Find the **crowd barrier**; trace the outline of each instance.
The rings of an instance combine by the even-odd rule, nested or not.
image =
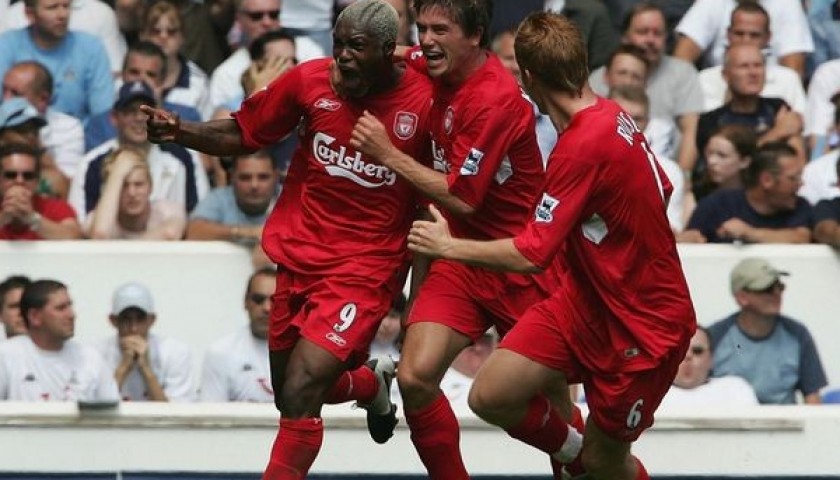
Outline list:
[[[179,478],[257,478],[266,461],[276,432],[277,414],[269,404],[198,404],[124,403],[113,411],[79,411],[74,403],[0,403],[0,471],[22,475],[43,472],[71,474],[120,472],[119,478]],[[840,457],[837,453],[837,433],[840,429],[840,406],[766,406],[747,409],[711,409],[660,413],[654,426],[633,447],[655,478],[702,476],[709,478],[749,477],[754,478],[840,478]],[[328,406],[324,412],[325,434],[322,450],[313,466],[311,478],[423,478],[423,467],[414,451],[402,417],[395,436],[385,445],[374,444],[367,435],[363,411],[345,406]],[[474,417],[460,416],[462,430],[461,442],[466,468],[477,478],[503,475],[524,478],[545,478],[550,470],[546,456],[520,443]],[[228,472],[229,476],[218,477],[219,472]]]
[[[186,341],[193,349],[197,367],[203,351],[209,344],[247,321],[243,305],[245,284],[252,268],[249,253],[240,247],[223,242],[56,241],[52,242],[0,242],[0,279],[12,273],[23,273],[35,278],[52,277],[68,283],[77,313],[76,337],[83,342],[115,334],[107,319],[112,290],[123,281],[136,280],[147,284],[155,298],[158,316],[154,331]],[[840,335],[840,258],[835,250],[823,245],[680,245],[679,249],[700,324],[707,325],[734,312],[736,305],[729,290],[728,272],[742,258],[749,256],[766,257],[780,268],[790,272],[783,302],[783,312],[803,322],[813,334],[830,381],[840,385],[840,351],[833,343]]]

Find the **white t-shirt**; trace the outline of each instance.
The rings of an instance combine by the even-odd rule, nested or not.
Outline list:
[[[210,103],[214,109],[225,106],[234,100],[244,98],[244,90],[241,84],[241,76],[250,65],[251,61],[250,55],[247,49],[243,47],[238,49],[213,71],[210,81]],[[323,50],[312,40],[304,35],[295,38],[296,52],[296,57],[299,63],[324,56]]]
[[[782,65],[774,64],[767,64],[765,85],[760,95],[769,98],[780,98],[786,101],[795,112],[805,115],[807,101],[800,77],[795,71]],[[703,90],[705,102],[705,110],[710,111],[722,106],[725,102],[728,87],[722,75],[722,66],[714,66],[702,70],[699,74],[700,83]]]
[[[267,341],[253,337],[249,325],[245,325],[233,333],[211,344],[205,352],[199,396],[201,401],[216,402],[238,401],[243,402],[274,402],[274,395],[271,384]]]
[[[835,59],[824,63],[817,68],[811,78],[808,89],[807,100],[807,112],[805,116],[804,131],[805,135],[826,135],[834,123],[835,108],[830,98],[840,91],[840,59]]]
[[[670,408],[693,407],[704,407],[721,406],[732,407],[758,405],[757,397],[751,385],[743,378],[736,376],[724,376],[726,377],[711,378],[705,383],[695,388],[687,389],[672,386],[667,393],[660,404],[659,411],[663,411]]]
[[[20,335],[0,343],[0,399],[18,401],[119,401],[119,395],[113,375],[97,351],[74,340],[67,340],[60,351],[51,351],[43,350],[36,346],[28,335]]]
[[[195,400],[195,392],[192,357],[189,347],[180,341],[150,333],[148,338],[150,360],[154,374],[170,402],[186,402]],[[120,391],[122,399],[128,401],[144,401],[149,400],[146,384],[138,368],[134,367],[127,375]],[[94,346],[101,354],[112,375],[121,361],[122,356],[116,334],[99,340]]]
[[[127,49],[126,42],[118,26],[116,15],[112,8],[100,0],[72,0],[69,23],[69,30],[89,33],[100,38],[108,55],[111,68],[113,72],[120,72]],[[24,1],[20,0],[8,7],[8,11],[0,17],[0,32],[12,29],[24,28],[29,25],[24,9]]]
[[[840,157],[840,151],[835,150],[807,163],[803,171],[802,178],[803,183],[798,192],[798,195],[804,198],[813,205],[817,203],[821,200],[828,200],[840,196],[840,188],[838,188],[838,180],[836,168],[838,160]]]
[[[334,0],[283,0],[281,14],[281,25],[287,27],[308,30],[330,30],[332,26]]]
[[[732,12],[736,6],[736,0],[696,0],[685,14],[676,28],[677,32],[691,38],[705,53],[703,66],[722,65],[724,52],[727,44],[727,32]],[[794,53],[804,52],[808,53],[813,51],[814,47],[807,18],[800,2],[793,0],[760,0],[760,4],[769,13],[771,37],[769,45],[772,60]]]
[[[84,133],[81,121],[72,116],[49,107],[46,112],[47,125],[40,129],[39,135],[43,146],[52,154],[57,166],[66,177],[72,178],[78,165],[84,156]]]

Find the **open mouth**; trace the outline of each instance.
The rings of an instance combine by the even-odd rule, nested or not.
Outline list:
[[[436,62],[444,59],[444,55],[442,52],[430,51],[429,52],[425,52],[425,55],[428,61]]]

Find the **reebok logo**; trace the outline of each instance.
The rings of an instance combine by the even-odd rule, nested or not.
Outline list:
[[[384,166],[374,163],[368,163],[363,160],[361,152],[356,152],[350,157],[347,147],[340,145],[332,146],[336,139],[322,132],[317,132],[314,137],[312,147],[315,158],[324,165],[328,174],[335,177],[342,177],[350,180],[366,188],[375,188],[394,185],[397,178],[396,173]]]

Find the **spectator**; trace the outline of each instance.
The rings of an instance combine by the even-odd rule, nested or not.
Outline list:
[[[673,232],[681,232],[684,226],[684,199],[686,192],[683,176],[678,164],[670,158],[657,155],[656,159],[670,180],[673,190],[667,209],[669,223]],[[649,111],[649,102],[643,86],[619,86],[611,90],[609,98],[613,99],[624,111],[628,113],[641,131],[648,135]]]
[[[164,88],[163,84],[166,73],[166,57],[162,50],[155,44],[140,40],[131,45],[126,56],[121,73],[120,84],[140,81],[149,85],[154,93],[155,99],[159,104],[163,102],[164,107],[178,113],[180,117],[187,120],[196,121],[200,119],[199,113],[195,108],[188,105],[170,102],[164,98]],[[89,151],[117,137],[117,130],[112,118],[113,111],[109,110],[93,116],[87,122],[84,129],[85,151]]]
[[[836,196],[832,198],[820,200],[814,208],[814,237],[815,241],[840,248],[840,196]],[[834,176],[835,180],[834,187],[836,189],[836,180],[840,175],[840,164],[835,157],[834,162],[835,171]]]
[[[102,179],[104,183],[101,196],[96,207],[85,220],[85,231],[88,238],[101,239],[180,240],[184,235],[186,227],[186,214],[183,206],[166,199],[151,200],[152,179],[148,164],[141,153],[130,149],[118,149],[107,158],[103,165]]]
[[[209,96],[209,79],[206,73],[196,64],[180,54],[184,43],[184,26],[177,7],[168,1],[156,1],[146,12],[140,38],[158,45],[165,54],[165,75],[160,78],[161,98],[168,103],[187,106],[200,113],[202,120],[209,119],[212,114],[212,107]]]
[[[735,45],[752,45],[757,47],[763,52],[767,51],[771,36],[768,13],[757,2],[742,2],[732,12],[730,24],[727,30],[727,39],[729,48]],[[766,64],[766,77],[764,87],[761,92],[762,97],[782,98],[792,109],[801,115],[805,115],[806,100],[801,78],[799,73],[783,65],[770,62]],[[699,76],[705,99],[705,110],[712,110],[721,106],[727,101],[729,96],[721,65],[715,65],[702,70]]]
[[[128,401],[161,401],[181,402],[194,400],[193,365],[189,347],[177,340],[161,336],[151,332],[156,316],[152,295],[146,287],[138,283],[131,282],[122,285],[114,291],[109,319],[116,330],[116,335],[103,338],[95,345],[116,380],[122,399]]]
[[[717,377],[710,377],[713,365],[712,360],[713,356],[708,330],[702,326],[698,326],[687,351],[685,358],[680,365],[672,386],[664,397],[660,406],[660,411],[672,408],[689,407],[693,408],[710,406],[729,407],[749,406],[758,404],[755,392],[750,384],[743,378],[737,375],[729,375]]]
[[[211,103],[214,108],[227,105],[233,99],[244,96],[240,80],[242,75],[248,68],[252,61],[248,48],[253,40],[265,33],[280,27],[279,17],[280,7],[280,0],[241,0],[237,14],[237,19],[244,35],[244,45],[237,50],[213,72],[210,82],[210,93]],[[300,62],[323,56],[323,50],[305,35],[296,38],[296,57]]]
[[[399,18],[399,28],[397,38],[397,46],[411,46],[416,44],[416,36],[414,13],[413,8],[410,4],[410,0],[385,0],[397,11]],[[324,51],[327,52],[331,49],[325,48]]]
[[[756,134],[751,128],[741,125],[725,125],[712,134],[704,149],[704,156],[707,164],[703,174],[698,176],[692,189],[695,200],[698,201],[716,190],[743,188],[743,172],[747,169],[756,150]]]
[[[629,12],[624,22],[622,42],[635,45],[643,49],[650,65],[646,91],[650,100],[650,118],[666,118],[674,121],[678,129],[680,138],[676,152],[676,159],[683,170],[692,170],[697,154],[694,141],[699,113],[703,110],[703,96],[696,71],[691,64],[665,54],[666,21],[662,9],[650,2],[643,1],[636,4]],[[609,94],[602,69],[597,69],[589,76],[590,84],[595,92],[603,96]]]
[[[0,209],[0,240],[31,240],[76,239],[81,238],[81,231],[72,207],[63,200],[45,197],[37,193],[38,180],[40,172],[40,151],[30,145],[8,144],[0,148],[0,198],[2,198],[2,209]]]
[[[34,60],[44,65],[56,80],[53,104],[56,109],[84,121],[91,115],[108,110],[113,99],[114,92],[111,69],[106,52],[100,39],[84,32],[67,30],[70,13],[70,0],[23,0],[25,11],[31,23],[29,27],[12,30],[0,34],[0,76],[5,76],[6,71],[19,61]]]
[[[825,144],[838,144],[838,137],[831,138],[831,134],[835,127],[839,109],[837,107],[838,99],[840,92],[840,59],[835,59],[824,63],[818,67],[814,73],[808,86],[807,101],[807,113],[805,117],[805,130],[812,153],[812,159],[820,156],[826,151]]]
[[[98,0],[70,0],[67,4],[70,10],[69,29],[75,31],[85,32],[98,38],[104,46],[111,69],[114,73],[118,71],[126,51],[126,41],[120,33],[114,11],[108,4],[113,2],[105,2]],[[26,11],[27,1],[15,1],[0,21],[0,31],[25,28],[32,23],[32,16]],[[56,2],[60,8],[66,8],[63,2]]]
[[[809,0],[808,4],[807,15],[814,45],[814,50],[808,61],[808,77],[812,74],[815,68],[832,59],[840,57],[840,8],[836,0]]]
[[[281,23],[292,29],[296,36],[304,36],[315,44],[322,52],[330,52],[332,48],[332,22],[334,18],[334,9],[342,9],[355,0],[282,0]]]
[[[184,27],[184,43],[182,50],[186,58],[196,63],[204,72],[211,73],[231,54],[227,36],[234,24],[237,0],[206,0],[199,2],[192,0],[169,0],[179,8]]]
[[[400,356],[399,345],[401,330],[401,324],[402,318],[405,313],[407,300],[404,294],[401,291],[398,296],[394,298],[391,308],[380,324],[375,337],[370,346],[370,357],[390,356],[393,360],[398,360]]]
[[[540,10],[551,11],[564,15],[578,27],[582,35],[587,48],[589,67],[593,69],[601,66],[605,63],[607,55],[613,50],[618,43],[618,36],[616,31],[613,27],[607,10],[602,1],[580,0],[521,0],[514,2],[493,2],[493,9],[490,35],[495,36],[506,30],[515,30],[519,24],[529,13]]]
[[[72,339],[75,328],[75,314],[72,300],[65,285],[55,280],[36,280],[25,287],[21,299],[21,314],[30,335],[20,335],[0,343],[0,399],[18,401],[78,401],[115,402],[119,400],[119,392],[113,377],[97,351]]]
[[[38,193],[62,199],[66,197],[68,188],[68,181],[62,172],[55,166],[55,162],[50,153],[44,150],[40,137],[40,132],[46,125],[46,120],[26,99],[18,97],[12,97],[0,104],[0,146],[8,144],[17,144],[30,145],[41,153],[40,166],[40,174],[38,188]]]
[[[704,0],[696,3],[686,12],[676,29],[679,35],[674,51],[674,56],[692,63],[698,62],[703,55],[703,67],[723,64],[724,51],[727,46],[727,33],[732,12],[738,4],[754,3],[735,0]],[[792,69],[804,78],[806,57],[813,49],[813,43],[808,26],[807,18],[800,2],[785,0],[761,0],[760,3],[769,15],[770,21],[770,31],[775,33],[769,42],[771,59]]]
[[[837,169],[840,162],[840,149],[835,148],[808,162],[803,171],[803,184],[798,193],[802,197],[809,201],[812,205],[816,205],[820,200],[828,200],[840,196],[840,188],[838,188],[838,178]],[[837,112],[837,118],[836,125],[840,128],[840,108]]]
[[[807,405],[821,403],[819,390],[827,385],[826,377],[817,351],[810,333],[804,325],[780,313],[785,284],[780,279],[788,273],[778,269],[762,258],[746,258],[736,265],[730,274],[731,290],[740,310],[709,327],[709,335],[714,353],[714,376],[736,375],[744,377],[753,387],[761,404],[796,404],[796,391],[801,392]]]
[[[188,211],[209,191],[209,183],[196,153],[179,146],[160,146],[149,143],[146,134],[146,115],[139,109],[143,105],[156,105],[155,95],[151,87],[143,82],[131,82],[123,85],[112,109],[112,118],[117,130],[117,138],[107,142],[88,152],[71,184],[69,201],[74,207],[82,223],[98,202],[102,186],[101,175],[103,161],[117,148],[132,148],[145,153],[152,177],[152,201],[163,198],[177,203]]]
[[[274,166],[274,162],[267,150],[260,150],[254,153],[234,157],[231,174],[231,185],[214,189],[199,203],[191,214],[186,236],[187,240],[227,240],[251,248],[259,248],[263,225],[280,193],[279,173]]]
[[[6,278],[0,285],[0,321],[3,325],[3,336],[7,339],[20,335],[27,335],[27,330],[21,313],[20,304],[20,300],[24,289],[31,281],[28,277],[20,275],[13,275]]]
[[[254,272],[248,280],[244,301],[244,306],[249,318],[249,324],[241,327],[235,332],[215,342],[206,349],[202,370],[202,378],[199,393],[200,401],[217,402],[237,401],[246,402],[274,402],[274,396],[270,376],[267,340],[270,311],[270,301],[275,289],[275,271],[271,268],[263,268]]]
[[[611,90],[621,87],[646,87],[650,65],[643,49],[631,44],[621,44],[609,57],[604,72],[604,79],[607,89],[607,96]],[[673,159],[677,153],[679,140],[676,125],[671,117],[651,117],[648,112],[648,119],[644,133],[653,152],[659,157]],[[650,97],[648,96],[647,102],[649,106]]]
[[[795,194],[801,185],[802,165],[794,150],[786,144],[777,143],[766,145],[758,149],[744,175],[744,188],[717,191],[700,200],[689,221],[687,229],[678,237],[681,242],[700,243],[710,242],[715,243],[737,242],[754,243],[809,243],[811,238],[812,212],[808,202]]]
[[[84,138],[82,124],[77,118],[57,110],[50,105],[53,96],[54,80],[49,71],[41,64],[35,61],[23,61],[15,64],[8,70],[3,78],[3,101],[15,97],[23,97],[35,108],[46,121],[46,125],[39,132],[41,145],[45,148],[68,183],[84,154]]]
[[[762,97],[760,92],[764,89],[765,68],[764,57],[755,45],[741,44],[730,47],[727,51],[723,70],[723,74],[731,94],[731,99],[721,107],[701,115],[696,138],[697,149],[702,153],[712,132],[724,125],[733,124],[745,125],[754,129],[758,137],[756,142],[759,146],[769,142],[786,141],[800,154],[802,159],[806,158],[804,141],[801,135],[802,119],[783,99]],[[701,177],[706,167],[704,158],[700,158],[695,165],[692,177]]]

